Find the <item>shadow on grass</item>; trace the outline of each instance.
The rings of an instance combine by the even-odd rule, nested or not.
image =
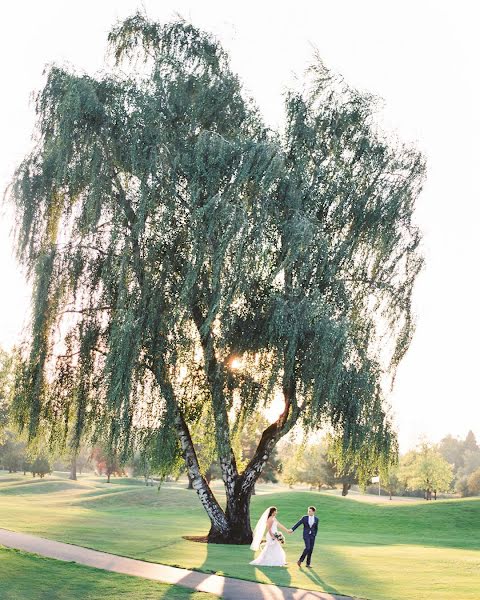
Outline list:
[[[96,569],[73,563],[60,561],[6,548],[0,546],[0,599],[5,600],[24,599],[35,600],[76,600],[81,597],[96,600],[126,598],[136,598],[144,600],[194,600],[207,597],[185,588],[176,588],[144,579]]]
[[[251,600],[259,600],[272,597],[266,594],[265,585],[272,585],[281,587],[275,597],[284,600],[292,600],[299,597],[298,592],[295,596],[295,589],[304,589],[293,584],[290,568],[298,568],[295,560],[289,558],[289,568],[252,566],[246,569],[246,551],[248,547],[238,546],[238,558],[242,563],[242,578],[238,579],[231,575],[225,577],[216,592],[226,599]],[[213,574],[224,575],[214,567],[219,564],[218,559],[224,545],[205,544],[206,554],[203,564],[195,571],[187,575],[176,583],[180,586],[195,586],[201,583],[205,584]],[[338,591],[333,585],[329,584],[321,569],[314,567],[310,569],[302,568],[302,570],[309,581],[308,592],[322,592],[332,594],[340,598],[345,596]],[[161,597],[165,600],[174,600],[176,591],[172,590]],[[337,555],[332,557],[330,567],[335,563],[339,564],[343,559]],[[263,582],[257,581],[258,570],[263,574]],[[252,557],[248,550],[248,562]],[[351,565],[342,567],[351,570]],[[355,577],[360,577],[359,573],[355,572]],[[233,546],[227,546],[230,551]],[[331,567],[327,570],[331,573]]]

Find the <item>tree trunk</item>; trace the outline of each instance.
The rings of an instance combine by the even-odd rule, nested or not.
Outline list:
[[[109,471],[107,474],[107,483],[110,483],[110,478],[111,474]]]
[[[344,482],[342,485],[342,496],[346,496],[347,495],[349,490],[351,486],[351,484],[347,483]]]
[[[195,449],[186,420],[177,402],[162,354],[158,354],[152,371],[173,414],[172,424],[176,430],[189,476],[202,504],[208,515],[211,523],[208,539],[209,543],[236,544],[250,544],[252,540],[252,531],[250,521],[250,500],[256,482],[278,439],[289,430],[295,421],[287,422],[290,415],[291,400],[295,393],[294,385],[284,386],[285,402],[285,409],[276,422],[270,425],[263,433],[255,454],[242,475],[238,474],[235,458],[231,447],[228,420],[224,406],[220,409],[222,389],[219,385],[222,379],[218,375],[219,367],[208,343],[204,351],[209,382],[212,395],[215,412],[217,444],[226,496],[226,511],[222,509],[201,471]],[[205,344],[204,337],[201,344]]]
[[[188,484],[187,488],[188,490],[192,490],[194,489],[193,485],[193,481],[189,474],[187,473],[188,480]],[[207,482],[208,484],[208,481]]]
[[[71,467],[69,478],[71,480],[77,480],[77,464],[76,455],[72,456]]]
[[[290,412],[291,400],[295,393],[293,383],[284,386],[285,407],[284,411],[275,422],[268,426],[263,433],[255,453],[242,474],[237,477],[233,488],[226,484],[227,505],[225,514],[227,521],[227,529],[225,533],[212,528],[209,533],[209,541],[213,543],[236,544],[250,544],[253,537],[250,521],[250,503],[251,497],[254,493],[255,485],[279,437],[290,428],[291,424],[287,423]]]
[[[210,543],[231,544],[251,544],[253,537],[250,521],[250,501],[254,487],[254,483],[245,485],[240,477],[235,487],[235,491],[232,497],[227,498],[227,507],[225,515],[227,523],[227,530],[219,530],[212,526],[208,535],[208,540]]]
[[[202,505],[207,513],[211,523],[211,532],[214,538],[227,538],[230,528],[225,513],[218,502],[201,472],[200,467],[188,426],[181,410],[176,401],[172,385],[169,379],[167,370],[161,354],[153,371],[162,392],[173,413],[173,425],[176,429],[189,477]]]

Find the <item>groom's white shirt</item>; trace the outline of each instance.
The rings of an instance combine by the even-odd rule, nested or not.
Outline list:
[[[314,516],[310,516],[309,514],[308,518],[308,522],[310,527],[313,527],[314,523]]]

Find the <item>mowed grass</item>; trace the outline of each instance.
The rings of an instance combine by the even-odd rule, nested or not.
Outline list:
[[[0,599],[5,600],[78,600],[103,600],[108,599],[163,600],[215,600],[217,596],[191,591],[185,588],[163,584],[136,577],[132,577],[90,568],[76,564],[58,561],[10,549],[0,546]]]
[[[208,527],[208,520],[195,494],[180,485],[166,484],[159,491],[127,479],[113,479],[111,485],[101,478],[85,477],[76,482],[53,476],[40,481],[30,476],[5,476],[0,478],[0,527],[16,530],[140,559],[254,580],[349,595],[376,600],[403,600],[407,598],[438,600],[449,598],[478,600],[480,587],[480,499],[404,503],[370,504],[314,492],[287,491],[267,493],[274,486],[259,486],[259,493],[252,501],[252,520],[256,520],[267,506],[274,504],[279,508],[279,521],[289,528],[303,514],[309,504],[315,504],[320,521],[320,530],[313,558],[314,570],[298,569],[295,563],[302,549],[301,531],[289,536],[285,548],[289,562],[288,568],[255,568],[248,564],[254,555],[248,547],[209,545],[186,541],[181,536],[206,534]]]

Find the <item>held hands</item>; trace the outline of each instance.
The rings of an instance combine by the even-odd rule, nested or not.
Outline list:
[[[286,531],[290,534],[294,533],[293,532],[293,529],[289,529]]]

